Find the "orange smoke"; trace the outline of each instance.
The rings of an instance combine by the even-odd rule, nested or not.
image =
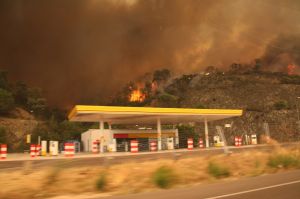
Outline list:
[[[133,90],[131,94],[130,93],[129,101],[132,102],[143,102],[145,99],[145,94],[140,91],[140,89],[135,89],[137,90]]]

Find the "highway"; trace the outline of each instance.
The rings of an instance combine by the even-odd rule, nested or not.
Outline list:
[[[9,153],[7,160],[0,161],[0,169],[14,169],[23,168],[25,164],[30,164],[32,168],[37,168],[47,166],[58,165],[62,165],[67,168],[72,167],[96,165],[102,165],[106,166],[114,164],[118,164],[126,162],[137,162],[153,160],[160,159],[179,159],[200,156],[206,156],[220,154],[224,153],[223,148],[209,148],[205,149],[196,149],[192,150],[182,149],[172,150],[156,152],[148,152],[134,153],[122,152],[99,154],[77,154],[72,158],[67,158],[63,156],[53,157],[42,157],[30,158],[28,153],[24,157],[24,153],[21,158],[11,158]],[[269,151],[273,149],[273,147],[268,145],[246,145],[248,146],[236,147],[229,147],[231,152],[235,153],[252,150],[261,150]],[[293,146],[296,144],[284,144],[284,147]]]
[[[127,195],[105,197],[105,199],[174,199],[217,199],[221,198],[228,199],[256,199],[260,198],[267,199],[296,199],[300,198],[300,170],[291,171],[283,172],[275,174],[271,174],[255,177],[243,178],[239,180],[224,180],[220,182],[215,183],[192,186],[188,188],[181,188],[151,192],[147,192],[143,193]]]

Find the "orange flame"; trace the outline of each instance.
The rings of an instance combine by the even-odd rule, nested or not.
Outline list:
[[[132,102],[143,102],[145,99],[145,94],[144,94],[139,90],[141,89],[136,89],[138,90],[133,90],[131,94],[130,93],[129,101]]]
[[[158,85],[156,81],[154,81],[153,83],[152,81],[151,88],[151,92],[154,93],[158,90]]]
[[[287,67],[288,76],[289,75],[293,75],[294,73],[295,68],[296,68],[294,64],[289,64]]]

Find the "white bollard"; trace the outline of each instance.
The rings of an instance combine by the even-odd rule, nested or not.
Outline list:
[[[46,156],[47,154],[47,141],[43,140],[42,142],[41,140],[41,154],[42,156]]]

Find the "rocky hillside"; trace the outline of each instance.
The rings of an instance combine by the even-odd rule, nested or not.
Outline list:
[[[39,123],[37,120],[35,120],[34,116],[29,113],[23,109],[21,108],[15,108],[9,115],[9,117],[0,117],[0,127],[5,130],[6,135],[4,139],[8,141],[5,143],[9,143],[9,149],[13,151],[18,151],[23,149],[23,145],[25,142],[26,134],[32,134],[34,130]]]
[[[265,123],[269,126],[269,130],[272,137],[280,141],[299,140],[300,133],[297,123],[298,118],[297,107],[300,101],[297,97],[300,96],[300,76],[293,75],[289,75],[282,73],[260,72],[251,72],[220,72],[200,74],[184,75],[174,79],[164,87],[163,91],[158,93],[151,103],[156,106],[173,106],[193,108],[217,108],[240,109],[244,109],[244,115],[240,118],[223,122],[234,122],[233,129],[233,134],[249,134],[253,133],[264,134],[267,128]],[[211,129],[215,131],[213,124]]]

